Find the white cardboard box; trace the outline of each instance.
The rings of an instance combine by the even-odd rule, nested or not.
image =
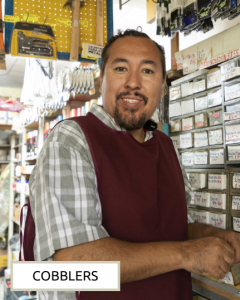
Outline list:
[[[196,192],[195,195],[195,205],[201,206],[204,207],[210,207],[210,195],[209,193],[201,192]]]
[[[197,111],[205,109],[208,107],[208,97],[206,96],[202,96],[204,97],[199,97],[195,98],[195,111]]]
[[[180,135],[180,148],[189,148],[193,147],[192,138],[192,134],[190,133],[186,133],[188,134],[184,134]]]
[[[230,120],[239,119],[240,117],[240,110],[233,110],[235,111],[225,112],[224,113],[224,120]]]
[[[193,217],[194,221],[197,221],[198,223],[209,224],[210,222],[210,212],[206,211],[198,210],[193,210]]]
[[[209,140],[209,145],[218,145],[223,143],[222,130],[223,129],[218,129],[216,130],[211,130],[208,132]]]
[[[214,92],[208,93],[208,107],[212,107],[217,106],[222,104],[222,92],[220,88],[219,90],[218,90]]]
[[[232,125],[224,127],[226,128],[226,142],[229,141],[235,141],[240,140],[240,124],[236,124],[238,125]]]
[[[189,113],[193,113],[194,111],[194,104],[193,99],[189,99],[191,100],[182,101],[181,104],[181,109],[182,115],[189,114]]]
[[[228,146],[228,160],[231,161],[240,160],[240,146]]]
[[[193,117],[189,117],[189,118],[182,119],[182,130],[184,131],[193,129],[194,127]]]
[[[199,165],[204,164],[208,164],[208,151],[203,151],[197,152],[197,150],[194,154],[194,164]]]
[[[194,153],[192,152],[183,152],[182,155],[182,164],[185,166],[190,166],[194,164]]]
[[[206,187],[205,174],[197,173],[188,173],[189,175],[189,180],[190,184],[192,187],[193,188],[199,188],[201,189]]]
[[[205,132],[200,132],[194,133],[194,147],[201,147],[208,146],[208,136],[207,131],[203,131]]]
[[[240,232],[240,218],[234,217],[233,218],[233,230],[236,231]]]
[[[227,101],[240,97],[240,83],[238,83],[233,85],[227,86],[225,86],[225,101]]]
[[[181,102],[177,102],[177,103],[170,104],[169,107],[169,117],[181,116],[179,115],[183,114],[181,112]]]
[[[172,139],[173,144],[177,149],[180,148],[180,137],[178,134],[177,136],[173,136],[169,137]]]
[[[218,174],[208,174],[208,189],[211,189],[222,190],[226,189],[226,175]]]
[[[214,208],[221,209],[225,210],[226,208],[226,194],[218,194],[210,193],[210,206]]]
[[[210,162],[210,164],[224,164],[224,149],[219,149],[215,150],[209,150]]]
[[[226,229],[226,214],[222,214],[210,213],[210,225],[211,225],[218,228],[222,229]]]
[[[233,186],[232,187],[236,189],[240,189],[240,173],[235,173],[233,176]]]
[[[235,210],[240,210],[240,196],[232,196],[232,209]]]

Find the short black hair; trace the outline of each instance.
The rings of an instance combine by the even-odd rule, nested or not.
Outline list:
[[[124,31],[119,30],[117,34],[111,37],[107,42],[103,50],[101,59],[100,70],[103,77],[104,75],[105,67],[108,59],[109,57],[109,50],[111,46],[117,39],[125,37],[125,36],[140,37],[148,38],[149,40],[153,41],[159,50],[160,54],[160,58],[162,66],[162,70],[163,80],[165,79],[166,75],[166,69],[165,56],[165,52],[164,48],[153,40],[146,34],[142,32],[136,30],[130,29],[128,29]]]

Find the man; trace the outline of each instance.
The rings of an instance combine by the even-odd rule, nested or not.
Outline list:
[[[82,299],[126,300],[143,299],[191,300],[191,283],[190,272],[202,275],[211,275],[217,278],[223,278],[233,264],[240,261],[240,241],[239,234],[221,230],[199,223],[187,224],[187,205],[190,201],[190,189],[184,169],[180,167],[179,160],[170,138],[158,131],[153,133],[144,131],[144,123],[151,117],[163,95],[165,82],[165,57],[163,49],[146,35],[133,30],[129,30],[110,39],[105,47],[102,55],[101,74],[101,90],[103,101],[103,108],[94,104],[87,117],[74,118],[60,123],[49,136],[39,156],[35,170],[30,179],[30,191],[31,206],[36,228],[36,235],[34,248],[35,260],[78,261],[121,261],[121,292],[80,292]],[[42,292],[41,299],[75,299],[75,292],[58,293]]]

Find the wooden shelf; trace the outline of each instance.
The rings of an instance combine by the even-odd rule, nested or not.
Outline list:
[[[12,148],[13,149],[17,149],[23,145],[21,143]]]
[[[38,156],[31,156],[33,157],[29,157],[24,160],[26,161],[30,161],[37,160]]]
[[[39,123],[38,122],[35,122],[31,123],[27,125],[25,125],[25,128],[31,130],[37,130],[39,126]]]
[[[0,143],[0,149],[10,148],[9,149],[11,148],[11,145],[9,144],[5,144],[1,145]]]

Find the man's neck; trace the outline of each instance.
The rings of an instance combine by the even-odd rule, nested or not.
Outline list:
[[[146,134],[143,128],[135,130],[127,131],[132,134],[132,135],[135,139],[136,140],[140,143],[142,143],[146,140],[145,139]]]

